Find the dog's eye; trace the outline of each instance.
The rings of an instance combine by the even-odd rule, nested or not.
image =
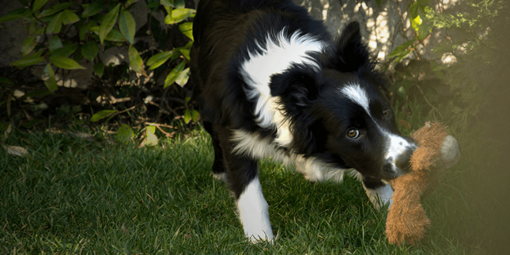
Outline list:
[[[388,118],[389,116],[390,118],[391,113],[390,109],[387,109],[387,108],[383,110],[383,113],[384,117]]]
[[[349,129],[346,134],[348,138],[355,139],[359,138],[360,134],[359,130],[355,129]]]

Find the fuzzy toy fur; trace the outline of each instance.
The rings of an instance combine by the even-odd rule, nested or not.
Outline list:
[[[405,239],[406,244],[414,244],[418,241],[423,238],[426,230],[431,224],[420,202],[420,199],[431,185],[438,180],[438,172],[457,163],[460,156],[458,144],[454,137],[447,135],[446,127],[438,123],[431,123],[427,122],[425,126],[421,128],[412,134],[413,139],[417,142],[418,148],[414,151],[410,161],[411,169],[409,173],[391,181],[392,187],[394,188],[393,203],[389,210],[386,225],[386,233],[388,240],[391,244],[395,244],[402,245]]]

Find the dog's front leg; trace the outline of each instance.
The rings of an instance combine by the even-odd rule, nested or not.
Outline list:
[[[269,218],[268,208],[268,204],[264,198],[258,176],[256,176],[246,187],[237,200],[237,206],[240,220],[243,226],[245,234],[252,242],[256,242],[262,240],[270,241],[274,238]]]
[[[223,151],[224,162],[228,172],[230,189],[234,194],[239,215],[239,218],[243,226],[245,235],[250,241],[255,243],[260,240],[272,241],[274,238],[269,218],[268,204],[264,198],[258,175],[258,170],[257,161],[246,155],[238,155],[231,149],[235,147],[230,140],[222,139],[221,144]]]
[[[363,178],[362,183],[367,195],[375,208],[379,210],[383,206],[388,205],[388,210],[390,206],[391,208],[392,202],[393,190],[390,184],[387,184],[379,180],[371,178]]]

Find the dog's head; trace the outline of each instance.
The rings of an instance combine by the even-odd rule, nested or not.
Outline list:
[[[297,64],[285,72],[272,77],[271,92],[274,96],[279,96],[285,112],[289,117],[290,125],[293,135],[292,148],[298,153],[317,157],[343,168],[354,168],[364,176],[380,179],[389,180],[399,176],[408,170],[410,156],[417,146],[411,138],[402,136],[397,127],[394,114],[389,102],[384,97],[379,90],[385,87],[383,76],[374,69],[374,62],[370,60],[368,49],[362,42],[358,23],[353,22],[348,25],[334,46],[324,51],[320,57],[320,70]]]

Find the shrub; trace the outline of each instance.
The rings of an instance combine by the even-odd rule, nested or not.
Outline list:
[[[102,108],[106,103],[110,109],[96,112],[89,121],[96,121],[117,115],[135,111],[148,119],[160,121],[165,116],[170,119],[184,115],[186,124],[192,119],[197,122],[199,116],[189,99],[189,89],[185,89],[189,76],[189,52],[193,40],[191,19],[196,14],[194,9],[186,8],[184,0],[146,0],[145,5],[149,17],[147,24],[137,31],[136,22],[132,14],[134,6],[139,9],[144,4],[136,5],[137,0],[126,0],[82,1],[78,1],[18,0],[25,6],[0,17],[0,24],[7,22],[21,21],[27,33],[21,49],[22,58],[11,63],[21,71],[38,67],[43,69],[41,78],[47,90],[43,91],[32,88],[25,89],[28,93],[20,97],[14,95],[15,90],[20,88],[18,81],[9,77],[0,77],[2,102],[11,121],[18,121],[24,117],[11,116],[12,107],[18,107],[19,112],[38,115],[21,102],[31,100],[42,102],[66,93],[65,89],[57,87],[58,73],[62,78],[67,70],[84,69],[83,63],[93,63],[94,82],[85,95],[93,110]],[[128,51],[129,65],[105,66],[98,52],[116,47]],[[156,15],[162,11],[165,15],[165,23],[169,29],[161,29]],[[163,87],[157,87],[157,81],[165,74]],[[147,113],[149,107],[156,107],[154,111]],[[101,105],[95,101],[98,97],[102,99]],[[121,96],[125,101],[115,99]],[[80,93],[78,90],[70,93]]]

